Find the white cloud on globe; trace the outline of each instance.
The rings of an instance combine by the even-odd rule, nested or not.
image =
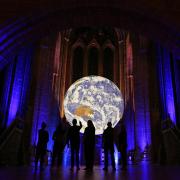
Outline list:
[[[79,121],[81,121],[83,126],[80,131],[82,134],[87,126],[87,120],[92,120],[96,130],[96,135],[102,134],[107,125],[108,122],[112,122],[112,126],[115,127],[118,122],[122,117],[124,109],[124,103],[122,95],[118,87],[111,81],[106,78],[99,76],[88,76],[82,78],[78,80],[70,86],[65,96],[64,103],[64,109],[66,118],[68,122],[72,125],[72,120],[77,119],[79,125]]]

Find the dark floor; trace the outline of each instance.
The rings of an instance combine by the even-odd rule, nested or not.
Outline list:
[[[41,172],[38,168],[36,172],[33,166],[29,167],[1,167],[0,170],[0,180],[12,180],[16,179],[21,180],[28,180],[45,179],[52,180],[50,179],[72,180],[78,179],[79,180],[96,180],[106,180],[104,179],[111,180],[117,179],[120,180],[126,180],[130,179],[137,180],[168,180],[166,179],[175,180],[180,180],[180,166],[168,166],[152,165],[148,163],[142,163],[138,165],[129,165],[126,172],[121,170],[120,171],[120,167],[117,167],[117,171],[113,172],[110,166],[108,172],[105,172],[101,169],[104,167],[100,166],[95,166],[93,172],[88,172],[82,169],[84,168],[83,165],[79,171],[78,170],[77,172],[75,168],[73,172],[69,168],[69,166],[58,168],[54,168],[52,169],[48,166]]]

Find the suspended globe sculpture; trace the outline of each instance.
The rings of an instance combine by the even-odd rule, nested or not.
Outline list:
[[[124,109],[124,103],[121,92],[115,84],[111,81],[103,77],[99,76],[88,76],[80,79],[71,85],[67,92],[65,96],[64,103],[64,109],[66,118],[68,122],[72,125],[72,120],[77,119],[79,125],[79,121],[81,121],[83,126],[80,131],[82,134],[87,126],[87,120],[92,120],[96,130],[96,135],[102,134],[107,125],[108,122],[112,122],[112,126],[115,127],[118,122],[122,117]]]

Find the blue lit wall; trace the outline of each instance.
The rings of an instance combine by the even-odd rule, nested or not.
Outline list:
[[[4,78],[4,82],[1,82],[3,87],[3,91],[1,97],[0,110],[3,116],[2,119],[2,127],[5,128],[7,124],[7,117],[9,105],[9,98],[11,95],[11,85],[13,81],[13,77],[12,79],[14,67],[16,63],[14,60],[12,63],[5,67],[4,72],[5,70],[4,74],[5,72]]]
[[[158,47],[157,50],[157,58],[158,56],[157,63],[158,61],[159,85],[160,95],[161,103],[162,109],[161,107],[162,112],[161,113],[163,121],[165,119],[170,115],[171,120],[176,124],[175,104],[174,100],[174,96],[172,80],[172,75],[170,61],[170,52],[165,49],[161,47]]]
[[[27,92],[29,88],[30,79],[31,65],[32,52],[32,48],[30,49],[23,48],[20,52],[17,57],[17,62],[16,67],[14,80],[12,90],[12,94],[10,99],[10,103],[8,117],[7,125],[11,124],[11,123],[16,116],[17,115],[22,116],[24,108],[26,108],[25,105],[27,94]]]
[[[175,56],[173,56],[174,61],[173,66],[174,64],[174,82],[175,86],[176,100],[176,112],[177,110],[176,117],[176,122],[179,128],[180,128],[180,92],[179,94],[180,90],[180,56],[179,58]]]
[[[148,101],[146,105],[144,102],[140,104],[140,102],[141,98],[139,96],[139,101],[136,105],[136,117],[135,121],[136,127],[135,131],[136,141],[136,147],[138,147],[141,152],[144,151],[145,147],[151,145],[151,135],[150,122],[150,118],[149,109],[145,109],[150,107],[148,107]],[[142,98],[148,98],[148,96],[146,96],[142,95]]]
[[[27,109],[26,104],[28,93],[30,83],[31,71],[31,64],[33,53],[33,48],[30,46],[21,49],[19,53],[14,57],[14,59],[11,64],[9,64],[6,68],[5,78],[4,81],[1,107],[1,111],[4,115],[3,124],[4,127],[8,127],[18,115],[22,119],[26,110]]]
[[[134,124],[134,118],[132,106],[130,102],[129,101],[126,105],[124,113],[123,118],[125,122],[127,133],[127,138],[128,150],[133,150],[135,147],[135,138],[134,134],[135,136],[134,129],[135,131]]]

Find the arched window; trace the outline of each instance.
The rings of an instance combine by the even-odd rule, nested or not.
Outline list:
[[[103,64],[103,76],[113,81],[113,68],[114,54],[112,49],[108,47],[104,49],[103,55],[104,59]]]
[[[94,47],[93,47],[89,49],[88,54],[88,75],[97,75],[98,73],[98,55],[99,57],[98,53],[98,49]]]
[[[83,49],[82,47],[78,47],[76,48],[75,49],[73,55],[72,71],[73,72],[72,75],[72,82],[74,82],[83,76],[83,62],[84,54]]]

